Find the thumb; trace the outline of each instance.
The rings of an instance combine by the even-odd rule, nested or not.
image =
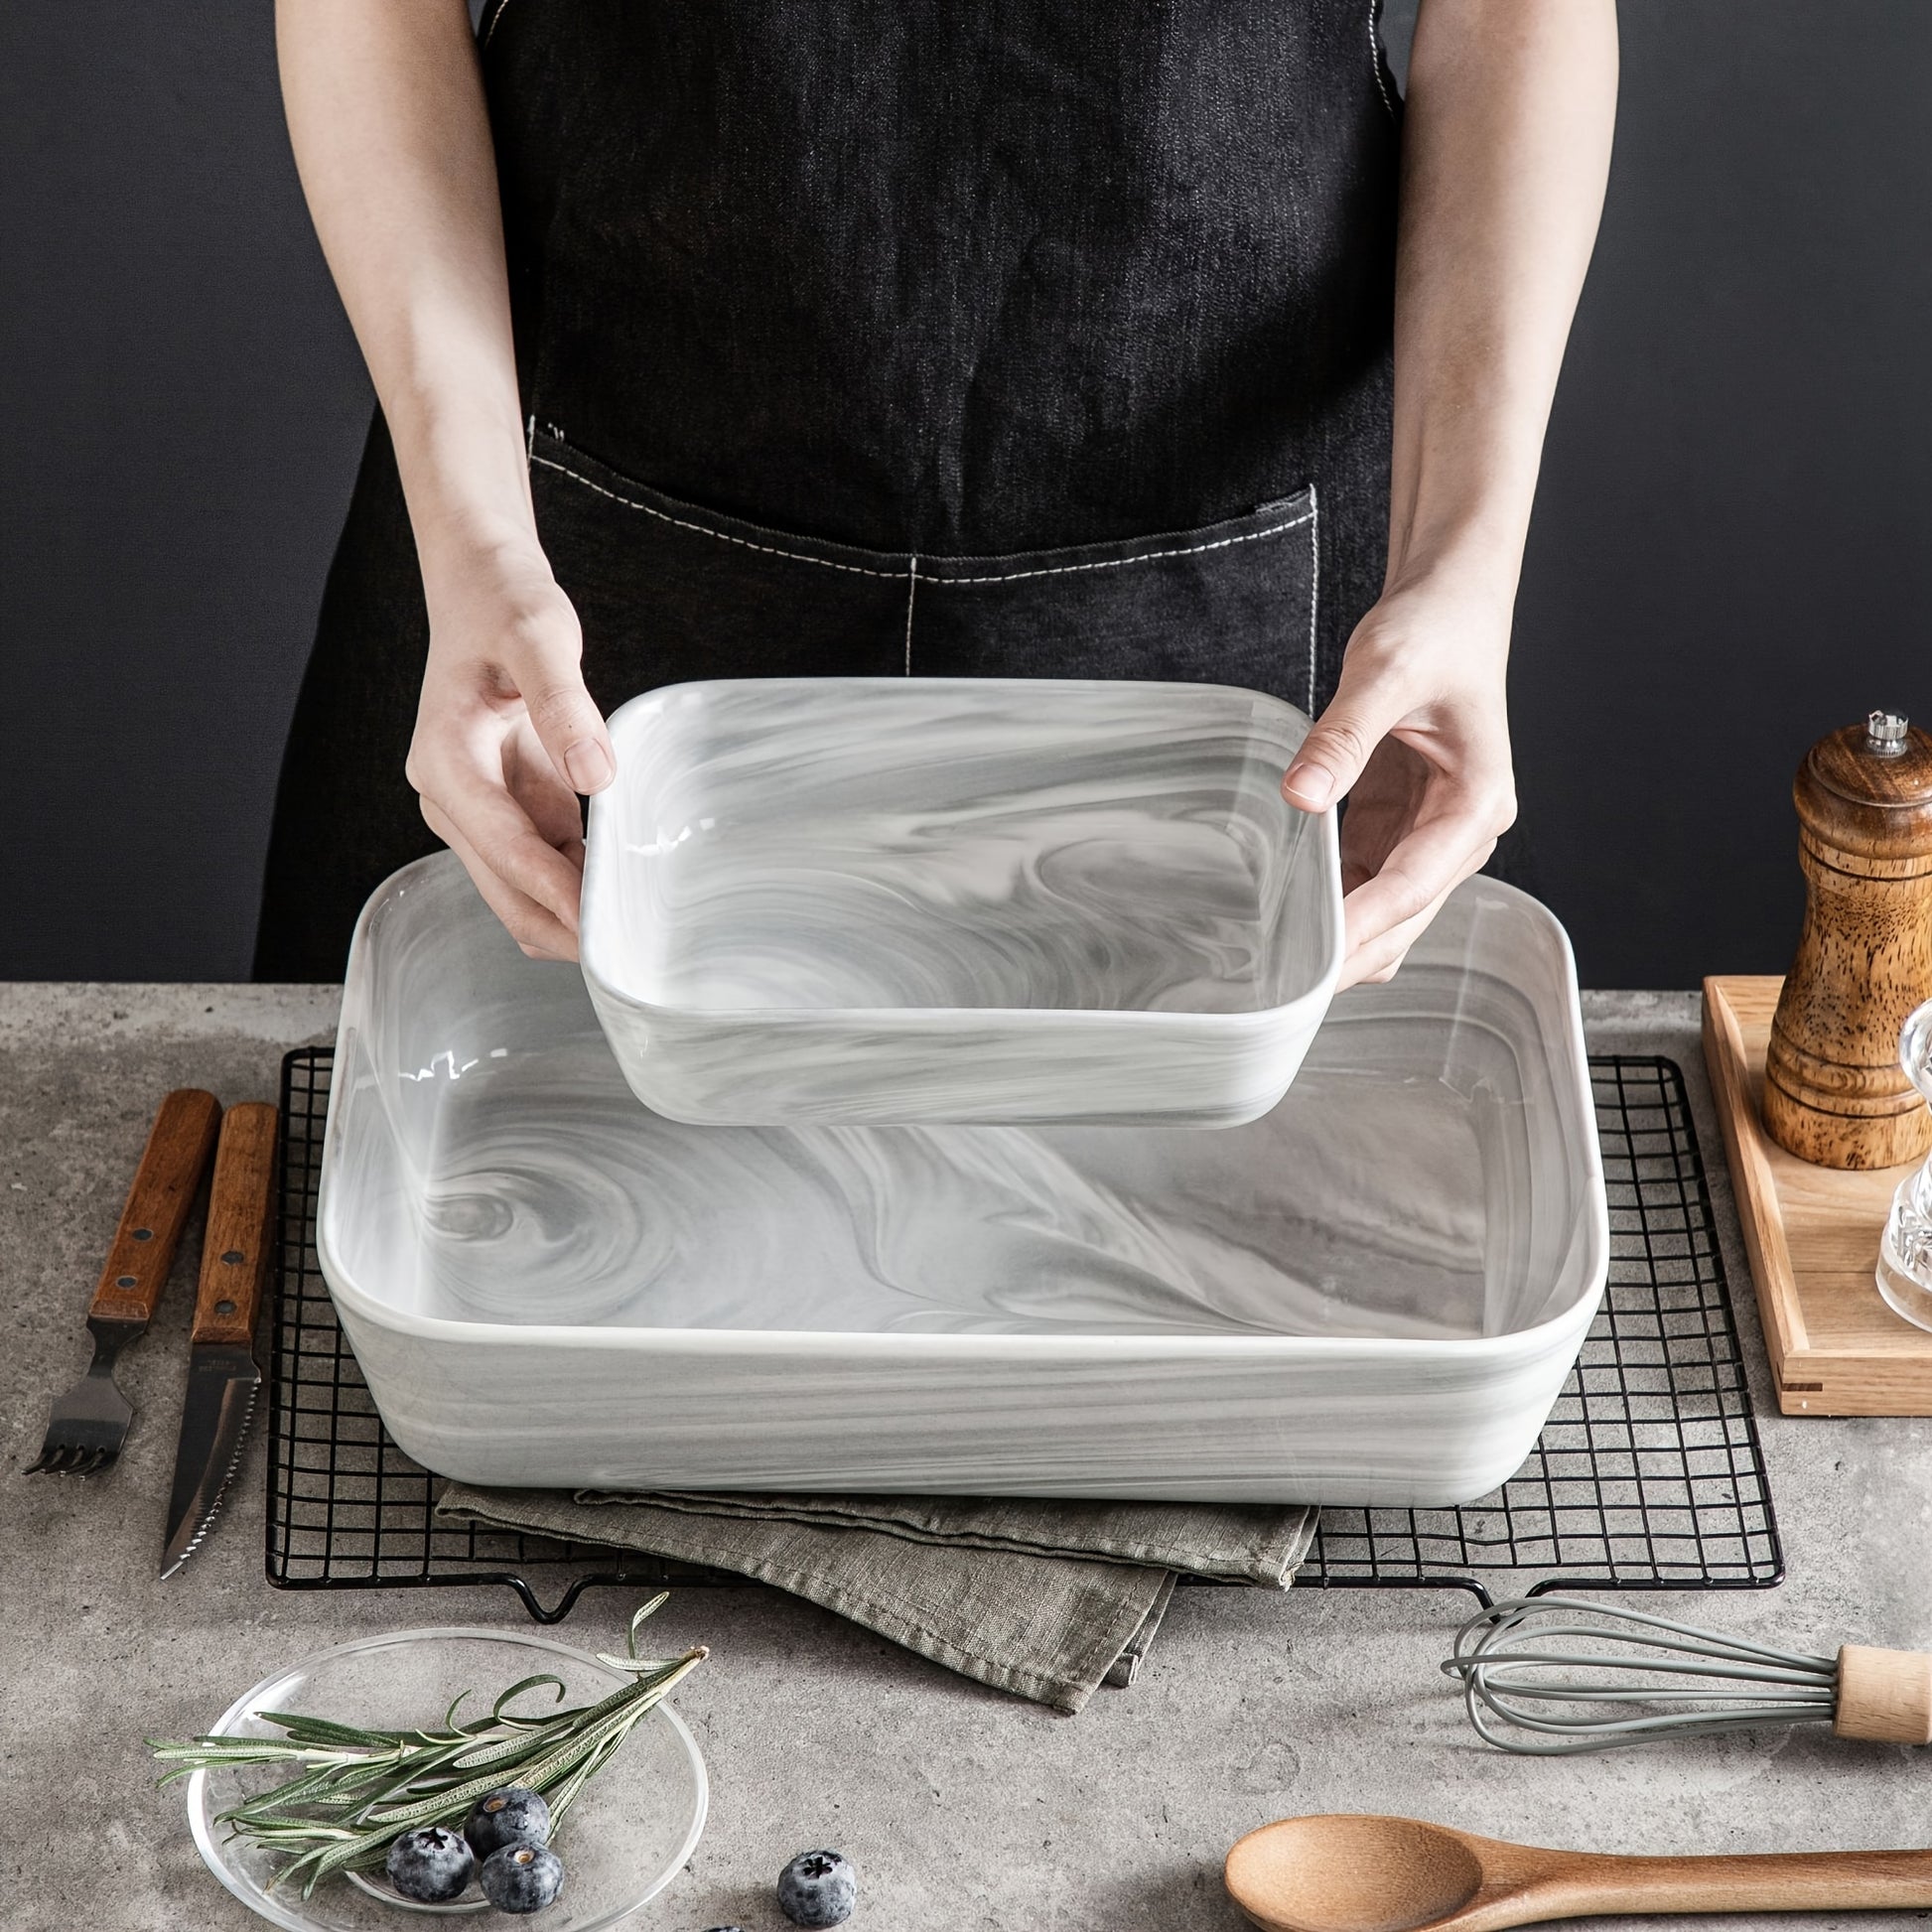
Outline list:
[[[1387,677],[1351,676],[1346,661],[1334,698],[1312,726],[1283,778],[1282,791],[1289,804],[1315,813],[1336,804],[1355,783],[1374,749],[1404,716],[1408,702]]]
[[[615,775],[615,758],[603,717],[587,689],[581,671],[581,645],[574,616],[568,625],[551,624],[542,640],[531,640],[514,669],[518,689],[538,738],[561,778],[578,794],[592,794],[608,787]]]

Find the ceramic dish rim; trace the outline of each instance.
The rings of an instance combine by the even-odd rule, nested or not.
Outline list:
[[[1550,1038],[1552,1083],[1575,1109],[1583,1149],[1581,1225],[1571,1240],[1584,1249],[1576,1298],[1538,1322],[1497,1335],[1445,1338],[1309,1335],[1264,1335],[891,1332],[503,1322],[458,1319],[399,1309],[358,1288],[338,1251],[335,1237],[336,1150],[341,1120],[336,1101],[348,1087],[331,1090],[315,1227],[317,1256],[332,1295],[350,1311],[377,1326],[421,1339],[498,1347],[591,1345],[646,1353],[732,1352],[747,1355],[998,1361],[1080,1357],[1120,1360],[1147,1355],[1257,1360],[1349,1355],[1368,1347],[1388,1361],[1477,1362],[1539,1352],[1568,1325],[1591,1319],[1607,1279],[1610,1243],[1607,1207],[1573,952],[1567,931],[1546,904],[1504,882],[1478,876],[1459,887],[1515,903],[1546,927],[1556,943],[1566,989],[1563,1029]],[[369,908],[364,907],[337,1037],[339,1059],[347,1060],[358,1032],[367,975],[361,943]],[[449,855],[433,855],[404,868],[375,890],[370,906],[386,895],[397,877]]]
[[[616,1683],[621,1678],[594,1654],[541,1633],[474,1625],[430,1625],[373,1633],[312,1652],[264,1676],[232,1702],[205,1735],[225,1735],[253,1701],[292,1673],[343,1656],[377,1648],[432,1640],[479,1639],[540,1649],[590,1667]],[[652,1887],[614,1916],[584,1928],[584,1932],[614,1925],[662,1892],[688,1863],[701,1840],[708,1821],[710,1795],[708,1770],[693,1731],[672,1705],[660,1700],[649,1715],[666,1720],[682,1747],[694,1779],[694,1814],[676,1853]],[[213,1844],[206,1797],[210,1772],[205,1768],[192,1773],[186,1784],[187,1813],[194,1843],[207,1867],[226,1891],[258,1915],[290,1932],[309,1932],[311,1920],[280,1915],[266,1892],[241,1889]]]
[[[590,800],[579,929],[580,969],[592,992],[640,1015],[699,1027],[751,1023],[762,1028],[855,1027],[887,1031],[924,1031],[939,1021],[971,1016],[970,1024],[1023,1030],[1068,1026],[1085,1030],[1131,1023],[1135,1031],[1263,1034],[1298,1024],[1312,1005],[1324,1010],[1333,997],[1346,952],[1336,808],[1304,815],[1315,821],[1315,862],[1320,874],[1320,908],[1327,934],[1320,965],[1311,985],[1279,1005],[1230,1013],[1112,1008],[934,1006],[697,1007],[654,1002],[621,985],[601,959],[609,942],[596,912],[606,894],[613,840],[598,835],[609,828],[620,780],[615,780]],[[1208,692],[1248,699],[1310,725],[1307,714],[1286,700],[1241,686],[1173,680],[977,678],[794,677],[689,679],[657,687],[626,700],[606,721],[614,742],[625,716],[672,693],[748,685],[876,686],[896,690],[916,686],[974,689],[1019,685],[1047,692],[1125,689],[1193,694]]]
[[[531,1344],[667,1354],[727,1351],[746,1356],[922,1359],[952,1363],[1060,1358],[1131,1359],[1137,1354],[1162,1359],[1295,1360],[1308,1355],[1349,1356],[1371,1347],[1382,1360],[1473,1363],[1517,1353],[1538,1354],[1565,1325],[1592,1316],[1606,1276],[1607,1246],[1592,1259],[1577,1301],[1534,1324],[1498,1335],[1449,1338],[1265,1334],[1213,1336],[1150,1333],[960,1334],[929,1331],[793,1330],[477,1322],[417,1314],[371,1298],[336,1274],[333,1256],[319,1244],[325,1279],[340,1303],[390,1332],[425,1340],[470,1342],[495,1347]]]

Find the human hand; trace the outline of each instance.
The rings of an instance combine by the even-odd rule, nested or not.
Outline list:
[[[1339,824],[1346,936],[1340,986],[1390,979],[1453,888],[1481,868],[1517,812],[1506,716],[1505,670],[1510,623],[1509,602],[1482,586],[1426,576],[1388,590],[1351,635],[1335,696],[1309,734],[1282,781],[1287,801],[1312,812],[1349,799]]]
[[[460,858],[483,897],[529,958],[575,960],[584,849],[580,795],[608,786],[616,770],[608,732],[581,674],[582,637],[577,616],[539,551],[532,546],[473,559],[430,591],[431,642],[406,771],[430,827]]]

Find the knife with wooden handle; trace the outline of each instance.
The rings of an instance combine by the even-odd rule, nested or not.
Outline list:
[[[210,1191],[191,1348],[191,1363],[160,1569],[162,1579],[174,1575],[207,1535],[240,1459],[262,1376],[253,1356],[253,1338],[271,1232],[278,1109],[265,1103],[243,1103],[229,1108],[222,1122]]]

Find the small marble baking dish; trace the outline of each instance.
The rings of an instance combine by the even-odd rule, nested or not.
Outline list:
[[[619,775],[592,805],[581,934],[584,980],[632,1091],[658,1114],[692,1124],[1080,1123],[1229,1126],[1255,1119],[1281,1099],[1326,1010],[1340,968],[1342,929],[1335,819],[1289,808],[1278,785],[1309,722],[1287,703],[1214,685],[1032,680],[858,678],[719,681],[666,687],[630,701],[612,718]]]
[[[1393,982],[1339,995],[1289,1095],[1262,1120],[1224,1132],[1077,1127],[690,1128],[637,1106],[613,1059],[576,972],[524,959],[447,854],[397,873],[366,908],[348,967],[323,1167],[317,1247],[343,1323],[391,1434],[428,1468],[481,1484],[1009,1494],[1422,1505],[1466,1502],[1506,1478],[1528,1452],[1584,1340],[1605,1282],[1608,1228],[1574,971],[1562,927],[1535,900],[1480,877],[1459,887]]]

